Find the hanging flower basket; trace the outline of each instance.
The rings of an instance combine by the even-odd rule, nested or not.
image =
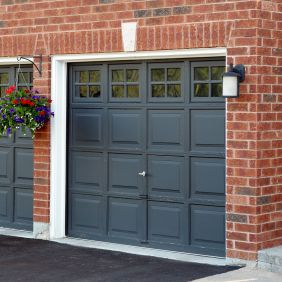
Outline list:
[[[24,89],[19,89],[17,90],[15,86],[10,86],[6,91],[6,96],[1,98],[0,99],[0,135],[4,136],[8,135],[8,136],[17,131],[20,127],[25,135],[26,128],[30,129],[31,134],[33,139],[36,130],[42,128],[50,119],[54,114],[50,109],[51,100],[44,96],[40,96],[38,91],[34,90]]]

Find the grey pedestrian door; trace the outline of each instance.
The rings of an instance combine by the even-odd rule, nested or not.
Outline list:
[[[6,136],[0,137],[0,227],[17,228],[17,229],[32,230],[33,216],[33,144],[32,139],[28,133],[25,137],[20,131],[10,137]],[[11,85],[15,85],[16,75],[16,67],[0,67],[0,89],[1,97],[5,96],[5,90]],[[23,68],[18,80],[18,87],[32,87],[32,68],[28,68]]]
[[[69,236],[181,251],[217,255],[224,255],[225,242],[225,104],[222,96],[222,83],[221,76],[224,71],[225,61],[196,61],[181,60],[177,61],[84,64],[80,65],[74,64],[69,66],[68,179],[68,217],[67,232]]]

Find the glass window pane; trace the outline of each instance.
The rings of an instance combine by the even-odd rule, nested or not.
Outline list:
[[[89,74],[89,82],[95,83],[96,82],[100,82],[101,77],[100,72],[99,70],[93,70],[95,71],[90,71]]]
[[[127,82],[138,82],[139,80],[139,70],[135,69],[129,69],[126,71],[127,75]]]
[[[89,97],[93,97],[96,98],[101,96],[101,90],[99,85],[93,85],[89,87]]]
[[[0,84],[9,84],[9,74],[7,73],[1,73],[0,76]]]
[[[179,84],[169,84],[168,87],[167,92],[167,96],[170,97],[181,97],[181,85]]]
[[[112,70],[112,81],[115,82],[124,82],[124,70]]]
[[[18,83],[21,84],[28,84],[30,80],[29,81],[30,77],[30,73],[28,72],[20,72],[18,78]]]
[[[209,78],[209,68],[207,67],[195,67],[194,70],[194,80],[208,80]]]
[[[161,69],[152,69],[151,72],[151,80],[154,81],[164,81],[165,79],[165,69],[163,68]]]
[[[82,98],[86,98],[87,96],[87,86],[79,86],[77,87],[78,91],[78,95],[76,95]]]
[[[212,84],[212,97],[221,97],[222,95],[222,83],[216,83]]]
[[[82,83],[87,83],[88,81],[88,71],[82,71],[80,72],[79,73],[79,82]]]
[[[6,91],[7,87],[0,87],[1,98],[2,96],[3,98],[6,94]]]
[[[179,68],[168,68],[167,71],[167,80],[170,81],[180,81],[181,79],[181,69]]]
[[[209,95],[209,84],[204,84],[196,83],[198,84],[194,84],[194,96],[197,97],[208,97]]]
[[[130,98],[138,98],[139,96],[139,85],[128,85],[127,88],[127,96]]]
[[[222,75],[225,71],[225,67],[221,66],[217,66],[219,67],[212,67],[211,70],[211,79],[214,80],[222,80]]]
[[[112,97],[117,98],[121,98],[125,97],[124,88],[124,86],[120,85],[113,85],[112,88]]]
[[[165,86],[166,85],[162,84],[155,85],[157,84],[153,85],[152,86],[152,97],[165,97]]]

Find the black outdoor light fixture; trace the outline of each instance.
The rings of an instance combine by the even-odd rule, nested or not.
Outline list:
[[[233,68],[233,64],[229,64],[229,70],[223,74],[223,91],[222,96],[225,97],[235,98],[239,97],[239,83],[244,81],[245,77],[245,66],[241,64],[239,64],[234,67]]]

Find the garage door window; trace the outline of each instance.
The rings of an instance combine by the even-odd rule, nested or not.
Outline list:
[[[192,101],[200,102],[201,101],[216,100],[220,101],[222,94],[222,75],[225,71],[225,67],[221,65],[217,65],[216,63],[202,62],[192,63],[192,86],[191,90],[193,94],[192,97]]]

